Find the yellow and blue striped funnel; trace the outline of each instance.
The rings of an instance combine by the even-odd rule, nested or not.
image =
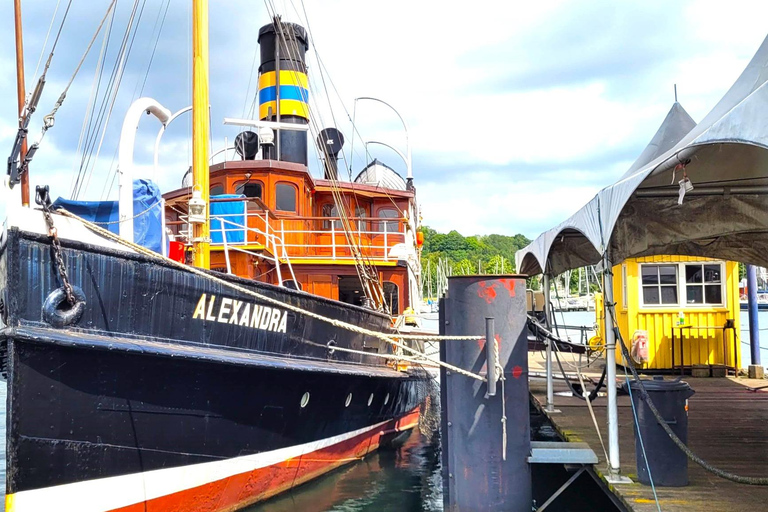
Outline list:
[[[279,77],[279,90],[276,81],[277,71],[272,71],[261,74],[259,78],[259,117],[263,120],[270,118],[270,108],[272,117],[277,115],[278,109],[277,103],[279,94],[279,110],[280,116],[297,116],[309,120],[309,96],[308,79],[306,73],[290,70],[281,70]]]

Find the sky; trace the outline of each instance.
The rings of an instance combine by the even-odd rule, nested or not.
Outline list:
[[[217,151],[232,141],[239,129],[223,125],[223,117],[248,117],[255,91],[259,28],[276,12],[307,27],[313,44],[308,53],[313,108],[321,126],[337,126],[346,136],[344,167],[355,176],[374,156],[405,175],[403,158],[383,145],[369,145],[365,154],[363,140],[384,142],[406,154],[406,139],[412,151],[413,173],[425,224],[443,232],[455,229],[464,234],[523,234],[531,238],[562,221],[627,170],[651,138],[674,101],[673,84],[677,84],[679,101],[696,121],[701,120],[731,86],[766,36],[767,1],[549,1],[545,2],[393,0],[382,2],[346,0],[211,0],[210,12],[211,149]],[[97,200],[116,197],[116,154],[122,120],[132,100],[149,95],[174,112],[191,104],[191,0],[139,0],[134,19],[135,34],[115,101],[103,98],[135,0],[118,0],[67,94],[32,163],[32,185],[49,183],[55,196],[71,197],[82,168],[78,199]],[[109,5],[109,0],[73,0],[48,72],[45,90],[30,127],[31,142],[40,139],[42,121],[64,89]],[[160,123],[148,117],[141,120],[135,151],[135,177],[152,177],[165,192],[177,188],[191,162],[190,117],[185,114],[172,123],[164,136],[157,171],[153,167],[153,146]],[[31,90],[44,65],[68,0],[61,1],[44,54],[43,50],[57,0],[22,0],[27,91]],[[0,94],[0,147],[9,155],[17,127],[14,39],[12,1],[0,3]],[[96,94],[94,119],[101,111],[106,129],[83,133],[102,51],[105,68]],[[353,100],[362,96],[378,97],[393,106],[408,124],[407,136],[395,112],[376,102]],[[319,177],[322,169],[313,151],[309,170]],[[4,189],[0,218],[13,195]],[[353,137],[352,116],[360,136]]]

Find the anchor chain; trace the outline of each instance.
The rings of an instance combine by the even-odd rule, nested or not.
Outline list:
[[[61,247],[56,226],[55,228],[51,212],[51,202],[49,192],[49,186],[36,186],[36,203],[42,207],[43,212],[48,229],[48,233],[51,240],[55,265],[60,276],[64,290],[66,295],[66,299],[70,306],[74,306],[76,302],[72,286],[69,280],[64,261]]]

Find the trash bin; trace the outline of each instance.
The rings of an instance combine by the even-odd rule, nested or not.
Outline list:
[[[643,484],[650,485],[652,477],[654,485],[672,487],[688,485],[688,460],[686,455],[671,439],[656,419],[646,402],[643,400],[639,383],[633,380],[630,384],[632,396],[638,420],[634,427],[638,481]],[[650,398],[661,416],[683,443],[687,444],[688,410],[687,401],[694,393],[687,382],[679,380],[666,380],[658,376],[651,380],[642,379],[643,384]],[[641,436],[646,453],[644,458],[640,442]],[[650,466],[650,475],[647,467]]]

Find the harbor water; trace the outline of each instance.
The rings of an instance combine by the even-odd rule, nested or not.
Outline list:
[[[443,510],[442,484],[440,458],[439,435],[428,437],[416,431],[398,449],[378,451],[357,463],[349,465],[262,504],[248,508],[248,512],[286,512],[290,511],[317,512],[333,511],[338,512],[435,512]],[[568,325],[592,325],[594,321],[594,312],[567,312],[557,314],[557,320]],[[546,495],[548,489],[564,476],[551,473],[535,473],[535,494]],[[749,364],[749,337],[747,315],[744,311],[741,316],[742,366]],[[555,432],[532,410],[533,433],[541,439],[549,439]],[[3,454],[0,458],[0,474],[5,481],[5,408],[3,408],[0,423]],[[763,365],[768,363],[768,331],[761,340]],[[592,503],[601,499],[602,490],[594,488],[587,494]],[[768,311],[759,313],[760,323],[763,329],[768,329]],[[0,398],[5,403],[7,391],[5,383],[0,383]],[[578,341],[578,333],[571,333],[573,341]],[[582,484],[579,494],[586,494]],[[573,503],[573,498],[563,503]],[[601,508],[593,510],[611,510]]]

